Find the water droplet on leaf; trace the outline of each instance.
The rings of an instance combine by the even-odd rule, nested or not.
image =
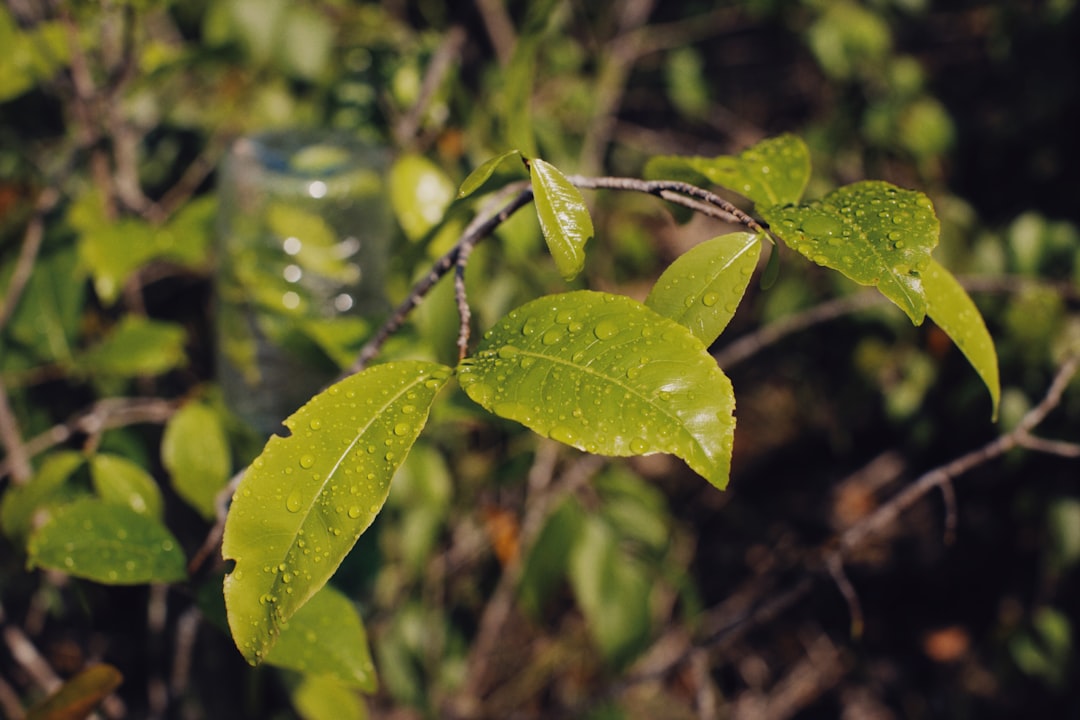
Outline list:
[[[616,324],[609,320],[603,320],[598,322],[593,331],[595,336],[601,340],[605,340],[611,338],[618,332],[618,328]]]

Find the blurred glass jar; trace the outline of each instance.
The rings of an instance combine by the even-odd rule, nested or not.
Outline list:
[[[384,151],[369,147],[348,136],[317,131],[291,131],[262,134],[237,140],[225,159],[220,173],[215,317],[218,376],[228,407],[256,430],[267,435],[281,428],[279,423],[332,380],[342,368],[348,366],[371,326],[370,320],[387,309],[383,283],[388,260],[391,219],[384,179],[388,158]]]

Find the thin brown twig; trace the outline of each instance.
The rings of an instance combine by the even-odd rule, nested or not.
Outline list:
[[[394,128],[394,135],[400,145],[407,146],[412,142],[419,131],[424,115],[427,111],[437,91],[459,59],[467,37],[464,29],[459,26],[453,26],[446,33],[431,59],[424,75],[417,100],[409,110],[399,119]]]
[[[1060,402],[1066,386],[1080,368],[1080,354],[1069,357],[1059,368],[1042,400],[1025,415],[1014,429],[981,447],[928,472],[906,487],[858,523],[844,531],[840,537],[835,553],[846,553],[871,536],[875,535],[894,523],[898,517],[931,490],[939,487],[975,467],[998,457],[1010,450],[1023,445],[1026,440],[1032,437],[1031,433]]]
[[[527,479],[528,495],[524,504],[525,514],[520,527],[517,554],[505,568],[481,616],[479,630],[470,650],[465,688],[454,701],[453,713],[469,717],[472,704],[478,702],[483,690],[482,683],[486,676],[489,662],[497,656],[495,650],[504,628],[512,613],[516,592],[523,568],[523,559],[538,539],[550,510],[559,499],[577,490],[606,463],[606,459],[598,456],[583,455],[556,476],[556,464],[559,457],[559,445],[551,441],[541,442]]]
[[[765,234],[765,230],[755,219],[730,202],[710,191],[689,183],[670,180],[654,180],[650,181],[625,177],[590,177],[578,175],[571,175],[566,178],[578,188],[591,189],[611,189],[640,192],[661,197],[665,200],[737,224],[743,225],[755,232]],[[706,210],[699,204],[691,204],[684,195],[699,200],[706,204],[722,210],[724,214],[716,214],[712,211]]]
[[[957,532],[958,518],[957,501],[955,489],[951,481],[946,481],[941,484],[940,488],[944,505],[945,514],[943,538],[943,542],[947,547],[955,543]]]
[[[655,0],[628,0],[613,6],[619,9],[616,34],[601,54],[600,65],[593,87],[593,111],[583,143],[580,155],[580,163],[585,172],[592,174],[600,171],[615,127],[617,115],[632,69],[640,55],[640,47],[643,39],[637,31],[645,25],[655,5]]]
[[[11,685],[2,677],[0,677],[0,711],[2,711],[4,717],[10,720],[23,720],[26,716],[19,696]]]
[[[843,562],[839,555],[830,554],[826,559],[826,567],[837,588],[848,605],[850,617],[850,632],[852,637],[857,638],[861,637],[864,629],[864,617],[858,595],[844,571]]]
[[[926,473],[862,520],[846,529],[836,538],[808,555],[804,562],[807,570],[796,584],[777,594],[770,594],[771,584],[750,592],[757,600],[745,601],[746,608],[725,619],[719,627],[706,633],[682,652],[674,654],[646,672],[629,676],[611,686],[609,694],[618,695],[635,685],[660,679],[687,662],[695,651],[718,647],[758,626],[766,623],[795,605],[807,595],[824,571],[830,575],[849,605],[853,629],[863,627],[863,614],[853,587],[842,570],[844,561],[862,542],[892,526],[903,512],[935,488],[943,488],[961,474],[998,457],[1014,447],[1028,446],[1032,432],[1060,402],[1070,380],[1080,369],[1080,353],[1069,358],[1060,366],[1041,401],[1027,413],[1012,431],[978,449]],[[1034,443],[1037,448],[1070,458],[1074,448],[1068,446],[1062,454],[1057,443]],[[708,612],[707,616],[726,616],[722,605]],[[759,577],[752,582],[762,584]]]
[[[41,190],[35,203],[35,209],[23,235],[22,245],[6,290],[0,304],[0,328],[4,328],[12,316],[20,300],[31,275],[44,238],[44,217],[59,202],[60,194],[52,187]]]
[[[389,337],[403,326],[409,315],[444,275],[456,266],[457,257],[463,247],[478,242],[505,221],[515,212],[532,200],[532,188],[526,188],[520,192],[498,212],[484,221],[471,226],[451,249],[438,259],[427,274],[415,283],[408,296],[399,305],[361,350],[356,360],[347,372],[353,374],[360,372],[373,360]]]
[[[465,280],[465,271],[467,263],[475,244],[468,244],[461,247],[455,262],[455,274],[454,281],[455,297],[460,320],[459,331],[457,343],[459,362],[465,358],[468,352],[468,347],[471,331],[471,311],[468,301]]]
[[[107,430],[142,423],[160,424],[166,422],[175,412],[183,400],[170,400],[159,398],[106,398],[96,403],[85,411],[26,441],[25,446],[28,456],[33,457],[67,441],[77,434],[96,436]],[[0,464],[0,477],[12,473],[9,457]]]
[[[500,65],[504,67],[510,63],[517,43],[517,34],[509,15],[504,6],[503,0],[474,0]]]
[[[13,484],[22,485],[29,481],[33,473],[33,469],[30,460],[31,456],[26,447],[18,421],[10,405],[6,389],[2,381],[0,381],[0,441],[6,452],[5,464],[9,469]]]
[[[189,576],[193,576],[203,565],[208,559],[216,554],[220,546],[224,531],[229,504],[247,468],[245,468],[237,472],[224,487],[217,494],[214,501],[215,513],[215,522],[208,532],[205,539],[188,564],[187,571]]]
[[[2,606],[0,606],[0,633],[12,657],[42,691],[48,694],[59,688],[62,682],[54,670],[34,644],[18,626],[8,622]]]
[[[148,208],[146,214],[147,219],[156,222],[163,222],[185,204],[203,182],[217,166],[228,144],[227,138],[222,135],[217,135],[209,140],[204,148],[186,168],[175,183],[163,194],[159,200]]]
[[[819,324],[872,307],[884,304],[887,300],[876,291],[863,291],[850,296],[830,300],[802,311],[777,320],[722,347],[712,354],[720,367],[728,369],[754,356],[765,348],[778,342],[788,336]]]
[[[402,327],[410,314],[422,301],[442,277],[456,268],[459,275],[464,274],[464,265],[473,247],[490,234],[514,213],[534,199],[531,186],[515,184],[512,188],[517,192],[500,210],[489,216],[477,216],[469,225],[455,244],[433,264],[430,271],[414,284],[405,300],[400,303],[361,350],[352,366],[344,374],[354,374],[363,370],[377,355],[387,340]],[[765,233],[764,228],[753,218],[728,201],[712,192],[685,182],[665,180],[649,181],[623,177],[591,177],[572,175],[567,179],[579,189],[610,189],[640,192],[656,196],[666,201],[686,207],[708,216],[744,226],[758,233]],[[459,332],[458,348],[467,347],[468,329]],[[463,292],[457,289],[459,312],[464,318],[470,311],[461,312]],[[463,288],[463,278],[458,281]]]

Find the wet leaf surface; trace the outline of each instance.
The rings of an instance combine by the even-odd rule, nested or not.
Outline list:
[[[761,211],[773,231],[793,249],[818,264],[837,270],[859,284],[873,286],[905,312],[917,326],[924,320],[927,304],[921,276],[931,261],[931,252],[938,242],[940,227],[931,202],[923,193],[902,189],[882,181],[864,181],[840,188],[821,200],[796,206],[770,207]]]
[[[501,417],[514,420],[543,435],[589,452],[620,457],[662,452],[681,456],[690,467],[721,489],[728,481],[734,424],[734,398],[731,383],[688,329],[627,297],[588,291],[579,291],[537,299],[517,309],[486,334],[475,355],[465,360],[458,370],[462,387],[475,402]]]
[[[384,505],[392,478],[426,422],[431,403],[451,374],[450,368],[429,362],[403,361],[377,365],[338,383],[316,396],[285,421],[290,437],[272,437],[239,484],[227,519],[222,548],[223,557],[237,561],[235,568],[225,579],[224,588],[230,627],[239,649],[252,664],[261,660],[277,639],[280,629],[326,582]]]

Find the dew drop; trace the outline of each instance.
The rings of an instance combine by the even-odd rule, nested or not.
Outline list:
[[[286,507],[289,512],[297,512],[301,509],[302,503],[302,495],[299,489],[294,489],[289,495],[286,500]]]
[[[815,237],[822,237],[827,238],[842,231],[842,226],[837,220],[823,215],[813,215],[805,220],[802,224],[802,231],[808,235]]]
[[[306,469],[310,469],[314,465],[315,459],[312,455],[306,454],[300,457],[299,462],[300,467]]]
[[[495,391],[490,385],[480,382],[471,384],[467,388],[470,396],[478,403],[485,406],[495,395]]]
[[[406,415],[410,415],[416,412],[416,405],[404,405],[401,409],[402,414]]]
[[[709,292],[704,295],[701,300],[703,304],[707,307],[711,307],[716,305],[720,299],[718,293]]]
[[[395,425],[393,431],[395,435],[401,437],[406,436],[410,432],[411,426],[407,423],[402,422]]]
[[[529,318],[524,324],[521,329],[521,333],[525,336],[533,336],[537,331],[540,323],[534,318]]]
[[[609,339],[619,332],[616,324],[609,320],[602,320],[594,327],[593,332],[596,337],[601,340]]]
[[[545,332],[540,341],[545,345],[552,345],[558,342],[564,335],[564,331],[557,328],[552,328]]]
[[[641,372],[641,367],[633,366],[628,368],[625,373],[627,378],[632,380],[637,378]]]
[[[562,425],[555,425],[550,432],[550,437],[555,440],[564,444],[573,445],[576,441],[576,434],[569,428]]]
[[[352,519],[356,519],[360,516],[361,512],[360,508],[357,506],[352,506],[347,510],[348,517]]]
[[[562,310],[557,313],[555,318],[555,322],[564,325],[569,323],[574,319],[574,314],[572,310]]]
[[[321,421],[318,419],[312,419],[309,423],[310,429],[316,431],[320,430],[322,425]]]
[[[512,345],[505,345],[498,349],[498,356],[503,359],[511,359],[518,356],[520,352],[518,348]]]

